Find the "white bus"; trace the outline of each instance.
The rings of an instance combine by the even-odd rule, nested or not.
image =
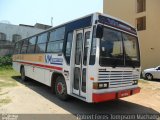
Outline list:
[[[125,22],[105,14],[98,13],[94,13],[89,15],[47,30],[43,32],[22,40],[16,42],[15,47],[13,58],[13,68],[21,73],[21,79],[24,81],[28,77],[33,79],[48,86],[50,86],[52,91],[61,99],[66,100],[69,96],[73,96],[82,100],[90,103],[94,103],[117,99],[135,94],[140,92],[140,87],[138,87],[138,81],[140,77],[140,59],[139,44],[136,29]]]

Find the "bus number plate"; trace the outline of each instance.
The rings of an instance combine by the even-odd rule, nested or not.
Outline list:
[[[130,90],[128,91],[122,91],[118,93],[118,98],[120,98],[125,97],[130,95]]]

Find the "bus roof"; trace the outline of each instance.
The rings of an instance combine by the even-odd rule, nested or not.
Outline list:
[[[56,26],[48,29],[46,30],[52,30],[53,28],[57,28],[61,26],[63,26],[71,22],[73,22],[77,20],[85,18],[91,16],[96,16],[100,15],[111,18],[118,21],[122,22],[131,27],[135,29],[137,29],[135,27],[130,24],[126,22],[121,19],[114,17],[108,14],[101,13],[97,12],[91,14],[89,14],[79,18],[72,20],[62,24]]]

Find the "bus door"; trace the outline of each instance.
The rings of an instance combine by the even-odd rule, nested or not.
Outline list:
[[[75,32],[75,48],[74,63],[75,63],[73,73],[74,71],[73,76],[73,93],[77,95],[85,98],[86,96],[86,84],[87,68],[88,62],[89,50],[89,46],[91,41],[90,40],[91,35],[90,34],[90,29],[81,29],[83,30],[79,30]]]

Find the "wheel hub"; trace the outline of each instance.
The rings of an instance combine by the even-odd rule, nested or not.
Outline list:
[[[63,85],[61,82],[57,84],[57,90],[59,94],[62,94],[63,92],[63,88],[64,90]]]

